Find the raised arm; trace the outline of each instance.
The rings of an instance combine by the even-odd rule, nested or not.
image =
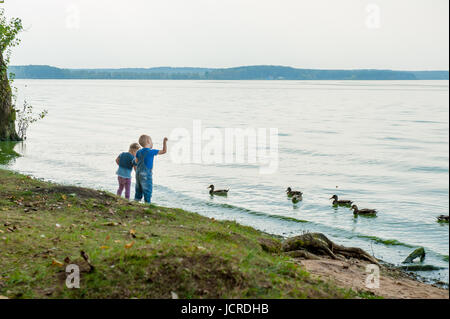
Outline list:
[[[161,155],[167,153],[167,143],[168,139],[166,136],[163,141],[163,149],[161,150],[159,150],[158,154]]]

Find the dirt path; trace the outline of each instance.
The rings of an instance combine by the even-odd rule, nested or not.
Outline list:
[[[342,261],[323,258],[318,260],[301,260],[299,261],[312,275],[327,279],[335,283],[340,287],[351,288],[356,291],[365,291],[374,293],[375,295],[390,299],[449,299],[449,290],[438,288],[415,280],[398,271],[391,270],[382,266],[380,274],[379,288],[370,289],[366,287],[366,279],[368,275],[366,268],[367,263],[358,260]]]

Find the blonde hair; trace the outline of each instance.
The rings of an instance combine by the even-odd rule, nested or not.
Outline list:
[[[152,146],[152,141],[150,136],[143,134],[145,135],[141,135],[139,139],[139,144],[143,147],[149,144]]]
[[[140,149],[140,147],[138,143],[132,143],[129,148],[129,151],[133,151],[136,150],[136,151]]]

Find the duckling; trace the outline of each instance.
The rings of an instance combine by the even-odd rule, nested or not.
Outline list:
[[[350,200],[339,200],[337,195],[333,195],[330,199],[333,199],[333,203],[331,204],[336,205],[345,206],[349,206],[354,202]]]
[[[437,217],[437,221],[440,222],[445,223],[449,223],[449,215],[441,215]]]
[[[352,209],[355,216],[357,215],[370,216],[376,216],[377,212],[375,209],[358,209],[357,205],[352,205],[351,208]]]
[[[301,196],[304,194],[300,191],[294,191],[290,188],[292,187],[288,187],[286,191],[286,192],[288,196],[289,197],[293,197],[291,196],[297,195]]]
[[[292,198],[292,202],[293,204],[297,204],[300,201],[302,201],[302,195],[301,195],[295,194],[297,195],[293,195]]]
[[[212,195],[216,195],[227,196],[229,189],[223,190],[215,190],[215,189],[214,185],[210,185],[210,186],[206,188],[209,189],[210,189],[209,194]]]

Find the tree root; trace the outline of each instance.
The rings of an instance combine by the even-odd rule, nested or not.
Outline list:
[[[410,271],[432,271],[444,269],[445,268],[435,266],[433,265],[423,265],[419,264],[415,265],[414,264],[412,265],[402,266],[398,267],[403,270]]]
[[[311,260],[316,260],[320,259],[320,257],[314,254],[307,251],[307,250],[302,249],[300,250],[290,251],[285,254],[287,255],[294,258],[301,258]]]
[[[412,263],[416,258],[420,258],[420,262],[423,262],[426,256],[425,248],[421,247],[416,249],[402,262],[405,263]]]
[[[303,255],[303,258],[310,259],[307,257],[317,257],[317,255],[325,255],[333,259],[356,258],[356,259],[365,260],[375,264],[379,265],[378,260],[360,248],[342,246],[335,243],[330,240],[324,235],[320,233],[309,233],[298,236],[287,239],[283,244],[283,251],[293,255],[297,254],[298,256]],[[301,253],[294,253],[297,251],[301,251]]]

